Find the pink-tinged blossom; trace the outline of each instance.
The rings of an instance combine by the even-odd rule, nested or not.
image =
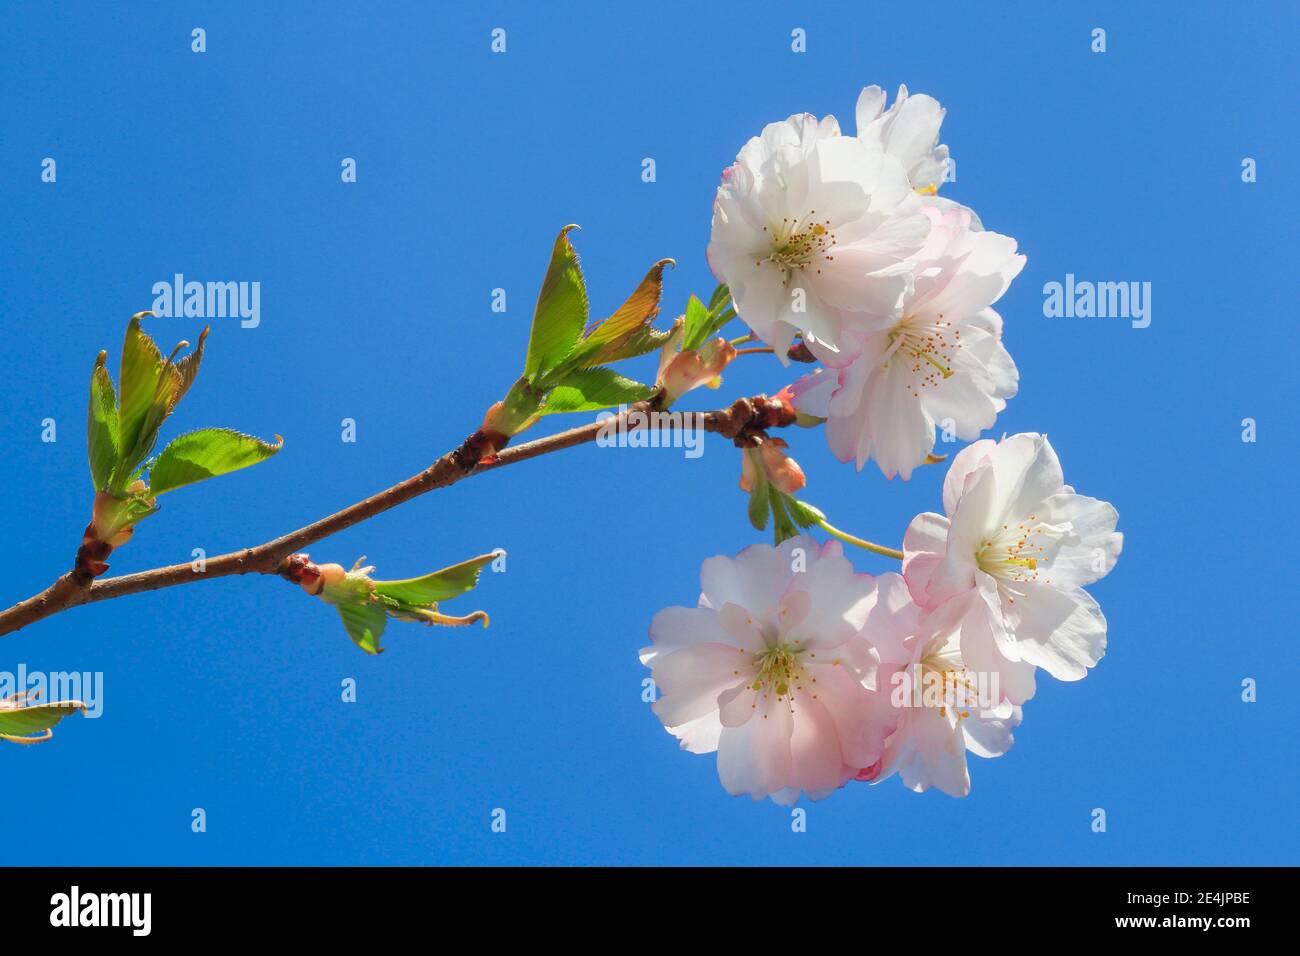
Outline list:
[[[864,89],[858,99],[856,110],[857,136],[869,145],[880,147],[903,166],[913,187],[922,197],[923,204],[944,211],[962,209],[970,216],[972,229],[980,230],[984,227],[971,209],[936,193],[944,183],[955,177],[948,147],[939,143],[940,128],[946,112],[934,98],[924,94],[909,94],[906,85],[900,85],[895,102],[886,110],[884,106],[887,96],[880,87],[873,85]]]
[[[1105,654],[1107,622],[1096,601],[1082,588],[1109,573],[1122,549],[1122,535],[1114,530],[1119,516],[1110,503],[1080,495],[1064,482],[1058,457],[1045,436],[1026,432],[996,442],[982,439],[956,455],[943,484],[944,514],[924,513],[913,519],[904,537],[904,575],[913,598],[934,621],[959,633],[962,658],[976,671],[997,671],[1010,701],[1020,704],[1034,693],[1034,668],[1041,667],[1060,680],[1078,680]]]
[[[1002,319],[992,307],[1026,263],[1012,238],[972,228],[971,213],[958,207],[944,210],[931,206],[922,210],[932,225],[924,247],[909,260],[915,277],[896,320],[880,331],[846,337],[840,356],[855,356],[847,366],[809,375],[794,385],[796,409],[826,419],[827,439],[837,458],[862,468],[867,460],[874,459],[888,479],[898,473],[905,481],[933,450],[937,427],[949,429],[953,437],[969,442],[991,426],[1017,389],[1018,370],[1002,343]]]
[[[641,652],[660,694],[652,709],[686,751],[717,754],[720,779],[726,791],[791,804],[804,792],[814,799],[824,797],[881,759],[894,716],[888,702],[863,682],[875,659],[863,627],[875,599],[875,578],[855,572],[837,541],[823,545],[801,535],[777,546],[753,545],[733,557],[716,556],[703,562],[699,606],[666,608],[655,617],[650,629],[652,644]]]
[[[996,674],[976,671],[962,656],[958,637],[940,621],[926,616],[913,602],[903,577],[890,573],[877,578],[877,598],[866,621],[865,632],[875,636],[872,645],[878,663],[868,679],[881,695],[887,695],[893,719],[879,718],[882,724],[893,724],[879,763],[863,768],[856,778],[875,783],[898,774],[906,786],[918,792],[934,787],[957,798],[969,794],[970,780],[966,758],[967,750],[985,758],[1001,755],[1013,744],[1011,730],[1021,722],[1020,708],[1006,699]]]
[[[878,141],[842,136],[836,118],[802,114],[770,125],[747,143],[717,189],[708,258],[716,277],[728,285],[739,317],[786,362],[786,352],[798,332],[816,355],[826,360],[842,350],[848,333],[876,330],[893,322],[913,280],[906,259],[921,247],[930,226],[903,167]]]
[[[862,90],[856,105],[857,137],[865,141],[878,143],[886,153],[900,162],[914,188],[932,193],[944,182],[950,161],[948,147],[937,143],[945,111],[935,99],[925,94],[909,95],[906,85],[900,85],[895,101],[887,111],[884,107],[888,95],[878,86],[872,85]]]

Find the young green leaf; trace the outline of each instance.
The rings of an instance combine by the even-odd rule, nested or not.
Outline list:
[[[270,444],[248,435],[224,428],[207,428],[181,435],[167,445],[152,464],[149,477],[150,491],[153,496],[190,484],[247,467],[262,461],[278,452],[284,442],[278,435],[276,444]]]
[[[825,515],[821,510],[806,502],[787,496],[786,505],[794,522],[801,528],[806,528],[816,525],[825,520]]]
[[[118,414],[113,382],[106,368],[106,352],[100,351],[92,373],[88,418],[88,454],[93,483],[97,492],[107,488],[119,458],[118,437]]]
[[[661,345],[667,334],[653,329],[651,324],[658,313],[665,265],[676,265],[673,259],[663,259],[654,265],[626,301],[608,318],[590,328],[563,363],[565,367],[584,368],[645,354]]]
[[[182,341],[164,361],[156,345],[140,328],[140,320],[147,312],[132,316],[123,348],[121,394],[119,409],[119,467],[115,476],[119,489],[123,473],[133,470],[152,453],[159,429],[192,384],[197,374],[209,329],[204,327],[195,352],[176,362],[176,354],[189,343]]]
[[[647,400],[656,393],[654,388],[620,375],[608,368],[600,367],[572,372],[558,385],[551,390],[541,410],[542,415],[596,410]]]
[[[702,345],[710,330],[712,317],[708,309],[696,296],[692,295],[688,301],[685,316],[684,336],[682,344],[682,350],[696,350]]]
[[[120,392],[119,409],[119,452],[124,462],[137,445],[149,411],[154,400],[163,366],[163,356],[155,343],[141,328],[142,317],[153,313],[143,312],[132,316],[128,324],[122,351],[119,381]]]
[[[524,375],[531,382],[560,363],[570,352],[587,324],[588,308],[586,289],[577,254],[568,238],[569,231],[577,227],[569,224],[560,232],[555,242],[550,263],[538,297],[531,330]]]
[[[383,597],[409,605],[428,605],[447,600],[472,590],[477,584],[482,568],[493,561],[504,552],[494,551],[417,578],[389,581],[373,581],[375,592]]]
[[[718,314],[726,303],[730,301],[730,290],[726,284],[719,284],[715,289],[708,304],[708,309],[711,314]]]
[[[11,700],[0,701],[0,739],[21,744],[32,744],[48,740],[52,735],[52,728],[68,715],[79,710],[85,712],[85,704],[75,700],[43,704],[23,705]]]
[[[179,379],[179,386],[167,410],[167,414],[171,413],[179,402],[189,390],[197,376],[204,352],[205,342],[211,328],[206,325],[199,335],[198,343],[193,352],[183,357],[174,365]]]
[[[387,623],[387,616],[381,605],[374,603],[339,603],[337,608],[348,635],[357,646],[367,653],[375,655],[382,651],[379,644]]]
[[[799,532],[786,509],[786,502],[790,500],[776,486],[768,484],[773,520],[774,543],[779,546],[783,541],[797,536]]]

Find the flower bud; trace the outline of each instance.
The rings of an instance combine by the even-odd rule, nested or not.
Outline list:
[[[717,388],[722,371],[736,356],[736,349],[725,338],[715,338],[697,350],[687,350],[679,352],[667,360],[660,373],[659,384],[663,389],[668,402],[672,402],[681,395],[702,385]]]
[[[744,449],[740,486],[742,490],[752,493],[760,474],[762,478],[787,495],[792,495],[805,487],[806,479],[801,467],[784,451],[788,446],[784,439],[768,437],[755,447]]]
[[[503,447],[508,438],[524,430],[536,420],[536,415],[513,410],[503,401],[498,401],[489,408],[484,417],[481,430],[493,440],[495,445],[499,439],[499,447]]]
[[[347,572],[342,566],[336,563],[326,563],[318,566],[319,575],[323,586],[327,587],[339,584],[346,578]]]

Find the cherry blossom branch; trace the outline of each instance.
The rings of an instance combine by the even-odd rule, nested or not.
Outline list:
[[[148,591],[233,575],[282,573],[286,559],[300,549],[382,513],[427,492],[455,484],[467,477],[591,442],[612,429],[628,432],[647,427],[670,431],[688,424],[742,443],[766,429],[794,424],[794,411],[788,403],[761,395],[737,400],[728,408],[702,413],[650,415],[659,409],[655,400],[635,404],[613,419],[598,421],[512,447],[484,459],[483,451],[491,446],[481,429],[425,470],[393,486],[304,527],[262,544],[209,558],[200,573],[189,562],[80,584],[73,571],[63,575],[45,590],[0,613],[0,636],[76,606]]]

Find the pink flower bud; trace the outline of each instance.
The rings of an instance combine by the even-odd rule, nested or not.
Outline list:
[[[806,478],[797,462],[786,454],[787,443],[781,438],[766,437],[758,447],[746,449],[742,458],[742,470],[740,486],[743,491],[753,493],[761,467],[763,477],[780,491],[788,495],[793,494],[806,486]]]
[[[745,449],[742,455],[742,472],[740,480],[740,488],[747,493],[753,493],[758,473],[758,467],[755,463],[756,449]]]
[[[781,438],[768,438],[757,449],[758,455],[769,481],[785,494],[793,494],[806,486],[806,478],[797,462],[786,454],[785,450],[789,445]]]
[[[716,388],[715,383],[725,368],[736,356],[736,350],[726,339],[717,338],[705,344],[698,351],[686,350],[678,353],[668,361],[661,374],[660,383],[670,402],[689,391],[706,384]]]

